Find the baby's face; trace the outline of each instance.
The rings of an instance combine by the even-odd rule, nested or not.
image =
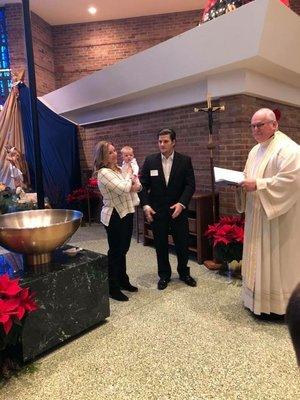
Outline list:
[[[127,163],[131,162],[133,160],[134,156],[134,154],[132,150],[126,150],[122,152],[122,157],[124,162]]]

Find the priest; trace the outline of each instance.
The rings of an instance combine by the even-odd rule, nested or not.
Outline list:
[[[239,212],[245,212],[245,231],[242,272],[243,280],[243,297],[244,305],[257,315],[273,314],[284,315],[289,298],[294,288],[300,281],[300,146],[283,133],[278,130],[278,123],[272,110],[264,108],[257,111],[252,118],[250,127],[254,138],[258,143],[249,153],[244,172],[246,178],[241,184],[241,188],[236,192],[237,208]]]

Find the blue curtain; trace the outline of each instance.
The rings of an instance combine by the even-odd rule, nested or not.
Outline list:
[[[81,178],[79,156],[77,137],[77,129],[76,125],[59,116],[38,100],[37,103],[41,150],[41,154],[43,173],[43,181],[45,194],[49,199],[52,206],[56,208],[64,208],[67,206],[66,199],[67,195],[77,188],[81,186]],[[21,108],[23,131],[25,147],[25,154],[29,169],[32,189],[36,192],[35,185],[34,152],[32,126],[31,120],[29,90],[24,84],[19,84],[19,96]]]

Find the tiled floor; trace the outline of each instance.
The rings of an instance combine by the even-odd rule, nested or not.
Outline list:
[[[243,308],[240,297],[240,285],[206,270],[194,262],[190,262],[191,274],[199,281],[196,288],[189,288],[177,279],[176,272],[166,291],[156,290],[157,279],[154,249],[139,244],[133,239],[128,258],[128,269],[132,282],[139,287],[139,293],[129,294],[131,301],[124,303],[111,301],[111,317],[102,325],[39,360],[37,372],[14,379],[0,392],[0,398],[4,400],[54,400],[151,399],[159,400],[238,399],[285,399],[300,399],[299,373],[286,327],[283,323],[258,322]],[[70,242],[98,252],[106,252],[107,248],[104,230],[98,225],[80,228]],[[176,257],[171,256],[172,267],[176,271]]]

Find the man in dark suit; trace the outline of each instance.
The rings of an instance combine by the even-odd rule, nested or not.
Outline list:
[[[174,241],[178,262],[177,271],[181,280],[190,286],[196,286],[196,281],[190,276],[190,272],[187,266],[188,260],[188,223],[187,208],[195,189],[195,181],[194,172],[190,157],[181,154],[174,151],[176,136],[175,132],[171,129],[162,129],[158,135],[158,145],[161,152],[146,157],[141,173],[140,179],[143,189],[139,194],[144,211],[147,220],[152,226],[154,241],[157,257],[159,281],[158,282],[158,289],[162,290],[166,288],[171,277],[171,267],[169,262],[168,239],[169,232],[171,233]]]

